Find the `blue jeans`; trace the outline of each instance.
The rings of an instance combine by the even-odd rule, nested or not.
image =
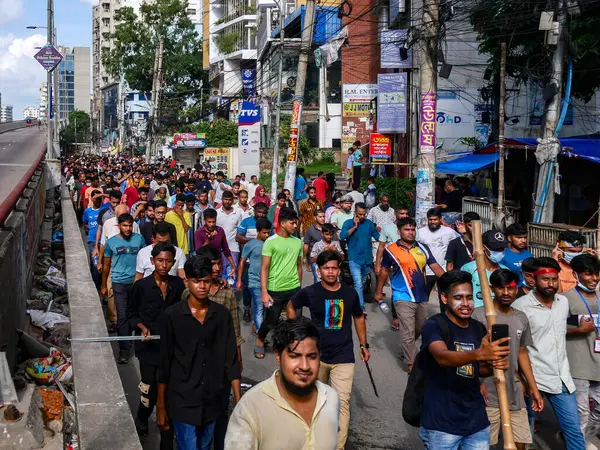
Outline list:
[[[174,428],[178,450],[210,450],[216,421],[213,421],[202,427],[186,424],[181,422],[173,421]]]
[[[455,435],[439,431],[426,429],[422,427],[420,429],[420,436],[426,450],[489,450],[490,444],[490,426],[469,436],[463,436]]]
[[[584,437],[581,431],[579,417],[577,402],[575,393],[570,393],[563,382],[561,394],[554,394],[544,393],[551,405],[559,422],[560,427],[563,433],[566,442],[567,450],[585,450],[586,448]]]
[[[314,281],[314,285],[315,284],[319,282],[317,274],[317,264],[315,263],[311,263],[312,272]]]
[[[250,289],[248,285],[249,283],[249,279],[248,270],[249,264],[246,264],[244,268],[242,279],[243,290],[242,291],[243,307],[249,309],[252,304],[252,295]]]
[[[363,266],[353,261],[349,261],[349,267],[354,284],[355,289],[358,293],[360,305],[363,310],[365,309],[364,304],[364,296],[363,292],[365,280],[371,269],[371,265],[365,265]]]
[[[253,318],[255,327],[257,331],[259,330],[264,318],[264,305],[262,301],[262,297],[261,288],[253,288],[249,288],[251,293],[253,306]]]
[[[227,280],[229,272],[232,270],[231,264],[230,264],[228,259],[223,255],[222,254],[223,262],[223,278]],[[239,262],[240,252],[231,252],[232,258],[236,267],[236,269]],[[234,274],[233,272],[234,283],[232,288],[235,290],[235,286],[237,277],[237,269]]]

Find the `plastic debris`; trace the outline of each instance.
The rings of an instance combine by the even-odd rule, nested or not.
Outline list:
[[[52,328],[56,325],[62,323],[69,323],[70,319],[64,315],[53,312],[49,312],[32,309],[31,310],[27,310],[27,312],[30,316],[32,324],[45,330],[49,328]]]
[[[73,373],[71,359],[67,357],[61,352],[53,347],[50,352],[50,356],[43,358],[37,358],[28,361],[25,370],[26,374],[38,383],[44,385],[52,385],[56,379],[64,383],[68,382],[72,379]]]
[[[52,300],[53,299],[53,295],[51,292],[43,291],[33,288],[31,293],[30,295],[31,299],[42,300],[48,302]]]

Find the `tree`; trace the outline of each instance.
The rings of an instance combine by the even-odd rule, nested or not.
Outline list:
[[[538,31],[541,11],[554,11],[556,21],[556,13],[561,7],[563,0],[554,0],[549,3],[545,0],[476,0],[469,13],[469,19],[478,34],[479,51],[490,56],[490,65],[495,74],[499,72],[500,44],[503,38],[507,43],[507,74],[518,82],[524,82],[534,79],[544,81],[550,74],[550,65],[553,51],[545,46],[545,31]],[[597,45],[600,41],[597,31],[600,26],[600,10],[591,7],[583,10],[581,14],[569,20],[568,31],[569,42],[568,55],[572,57],[574,69],[571,95],[586,102],[590,100],[600,86],[600,73],[597,69],[600,65],[600,49]],[[585,8],[585,2],[577,2],[580,7]]]
[[[152,89],[156,44],[161,38],[164,42],[162,95],[159,115],[161,128],[173,129],[180,120],[180,113],[186,106],[199,104],[201,96],[201,82],[208,86],[207,73],[203,68],[202,51],[202,41],[186,12],[187,0],[156,0],[142,3],[138,16],[130,7],[123,7],[114,15],[118,23],[111,37],[114,43],[113,49],[103,51],[102,60],[111,76],[118,80],[123,75],[131,89],[144,93],[150,93]]]
[[[91,120],[89,115],[87,112],[80,110],[75,110],[70,112],[68,118],[68,125],[60,133],[60,146],[66,148],[72,147],[75,143],[80,144],[84,143],[89,144],[91,137]]]
[[[223,119],[217,119],[212,122],[204,122],[195,124],[190,127],[191,131],[197,133],[206,133],[206,145],[212,147],[237,147],[238,143],[238,127],[236,123]]]

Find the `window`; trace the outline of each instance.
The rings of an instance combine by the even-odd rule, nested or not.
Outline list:
[[[110,12],[110,3],[103,3],[103,8],[104,12]]]
[[[196,15],[196,9],[194,8],[188,8],[187,10],[187,14],[190,15]]]
[[[102,21],[104,26],[110,26],[110,18],[103,18]]]

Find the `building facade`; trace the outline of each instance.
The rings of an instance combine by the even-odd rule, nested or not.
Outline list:
[[[27,106],[29,107],[24,108],[23,114],[23,118],[33,118],[38,119],[39,117],[40,112],[39,108],[31,106]]]
[[[0,122],[4,123],[5,122],[12,122],[13,120],[13,106],[11,105],[6,105],[4,104],[0,106]]]
[[[59,47],[59,51],[63,54],[63,59],[57,68],[58,82],[58,103],[57,112],[59,120],[67,120],[69,113],[75,110],[81,110],[90,113],[90,48],[88,47],[75,47],[71,48],[63,47]]]
[[[39,114],[39,118],[43,120],[47,119],[47,111],[46,113],[48,98],[48,89],[47,82],[42,82],[40,85],[40,93]]]

